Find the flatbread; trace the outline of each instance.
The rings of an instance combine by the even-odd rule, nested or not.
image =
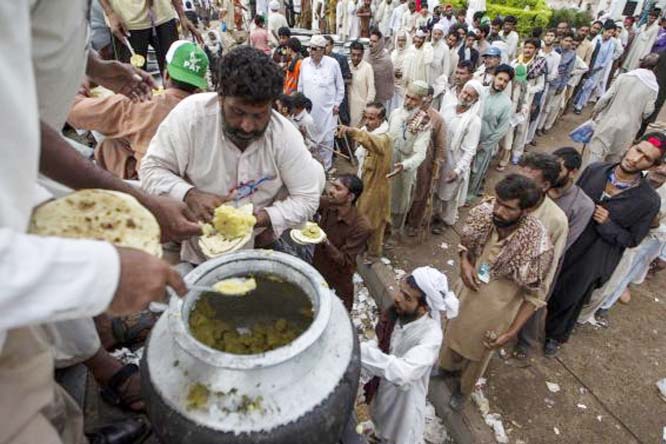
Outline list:
[[[37,235],[84,239],[90,239],[107,241],[117,246],[135,248],[158,257],[163,256],[160,240],[160,228],[154,216],[133,197],[124,193],[98,189],[88,189],[75,192],[61,198],[49,202],[37,208],[32,215],[29,232]]]

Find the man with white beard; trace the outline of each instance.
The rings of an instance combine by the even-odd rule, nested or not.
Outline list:
[[[428,113],[420,108],[424,99],[428,92],[428,85],[422,81],[414,81],[408,86],[402,107],[394,110],[390,117],[389,124],[389,133],[394,142],[393,155],[395,169],[387,176],[393,179],[391,186],[391,202],[392,226],[400,234],[405,221],[405,217],[411,205],[412,191],[416,184],[417,170],[425,158],[430,139],[430,121]]]
[[[448,76],[450,69],[450,50],[444,39],[444,25],[439,23],[438,23],[433,26],[432,33],[432,40],[430,44],[433,54],[433,60],[430,66],[430,83],[432,83],[442,75]]]
[[[448,226],[454,225],[458,217],[458,208],[464,205],[469,184],[471,164],[477,150],[481,129],[481,99],[486,90],[478,80],[469,80],[459,93],[457,103],[452,103],[445,106],[441,113],[447,125],[447,134],[446,157],[441,169],[438,195],[441,205],[440,219]]]

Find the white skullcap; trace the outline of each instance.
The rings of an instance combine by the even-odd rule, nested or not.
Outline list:
[[[319,35],[315,35],[311,37],[309,44],[310,47],[317,47],[324,48],[326,47],[328,42],[326,38],[323,37],[325,36]]]
[[[463,88],[469,87],[475,90],[480,98],[484,92],[485,88],[481,82],[475,79],[472,79],[465,83],[465,84]]]
[[[435,30],[439,30],[443,32],[444,33],[446,31],[444,25],[440,23],[438,23],[434,25],[432,29]]]
[[[279,10],[280,5],[279,1],[275,0],[272,0],[269,4],[269,6],[270,10],[275,11]]]
[[[425,293],[428,306],[432,317],[436,320],[440,319],[439,313],[444,311],[448,320],[454,318],[458,315],[459,305],[459,301],[453,292],[449,290],[447,278],[443,273],[429,266],[416,268],[411,274],[419,288]]]
[[[424,38],[428,36],[427,35],[423,30],[419,29],[418,29],[415,34],[416,37]]]

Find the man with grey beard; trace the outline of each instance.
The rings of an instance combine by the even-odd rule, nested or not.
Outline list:
[[[386,177],[393,178],[391,186],[392,190],[391,203],[392,225],[396,232],[401,233],[407,212],[411,205],[413,190],[416,184],[417,170],[425,158],[430,139],[430,132],[431,128],[429,114],[421,108],[424,98],[428,93],[428,85],[422,81],[414,81],[408,87],[405,96],[403,106],[393,111],[389,120],[389,133],[394,142],[393,155],[394,163],[392,172]]]

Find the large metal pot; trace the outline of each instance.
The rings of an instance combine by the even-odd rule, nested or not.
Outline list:
[[[330,290],[321,275],[305,262],[285,254],[263,250],[248,250],[234,253],[205,262],[185,277],[187,284],[211,285],[221,279],[250,273],[275,275],[303,289],[312,303],[315,314],[312,323],[304,333],[288,345],[265,353],[252,355],[236,355],[218,351],[199,342],[190,334],[187,321],[198,295],[192,291],[182,299],[172,299],[168,310],[156,324],[147,343],[141,367],[144,393],[149,415],[157,435],[163,443],[300,444],[332,444],[337,442],[352,410],[360,371],[358,342],[349,318],[341,302]],[[217,393],[204,409],[186,409],[186,398],[193,384],[203,384],[212,393]],[[233,407],[248,401],[252,402],[252,410]]]

